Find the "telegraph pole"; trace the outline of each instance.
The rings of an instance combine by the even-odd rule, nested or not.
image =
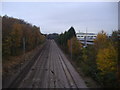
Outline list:
[[[72,59],[72,37],[70,41],[71,41],[71,61]]]
[[[85,42],[85,48],[87,45],[87,28],[86,26],[86,31]]]
[[[25,57],[25,47],[26,49],[25,44],[25,36],[23,39],[23,54],[24,56]],[[26,59],[24,58],[24,60]]]
[[[25,60],[25,37],[23,37],[23,52],[24,62]],[[22,67],[22,63],[20,63],[20,72],[22,70],[21,67]]]

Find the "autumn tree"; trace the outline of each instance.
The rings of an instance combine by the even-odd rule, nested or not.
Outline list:
[[[96,59],[97,69],[101,71],[98,73],[99,77],[98,77],[101,82],[106,87],[116,87],[117,85],[117,77],[116,79],[117,70],[118,52],[114,44],[114,42],[116,39],[114,35],[112,37],[108,37],[106,33],[103,31],[99,33],[98,33],[97,37],[94,42],[95,43],[94,47],[95,45],[96,55]],[[114,80],[115,84],[111,84]]]
[[[69,52],[70,54],[71,52],[72,51],[72,54],[75,56],[81,55],[80,54],[82,46],[83,45],[79,42],[81,41],[78,41],[76,37],[71,38],[70,41],[69,39],[67,43]],[[71,50],[71,49],[72,49],[72,50]]]
[[[113,42],[113,46],[117,49],[118,49],[118,45],[119,39],[118,37],[119,31],[113,31],[111,37],[110,35],[110,40],[112,44]]]
[[[16,55],[18,51],[17,51],[20,46],[22,34],[22,28],[20,24],[13,24],[13,26],[11,34],[11,44],[12,42],[11,49],[11,53],[12,55]]]
[[[119,70],[120,66],[120,58],[119,60],[120,56],[119,53],[120,55],[120,46],[119,48],[120,44],[120,30],[115,30],[114,32],[113,30],[111,37],[110,38],[111,42],[116,50],[118,54],[117,67],[118,68],[117,71],[117,75],[119,83],[120,84],[120,68]],[[120,85],[119,85],[119,86],[120,86]]]
[[[34,25],[32,25],[28,23],[23,20],[19,19],[6,16],[3,16],[2,19],[2,54],[3,58],[6,57],[13,55],[20,55],[23,50],[23,39],[25,40],[26,50],[26,51],[31,50],[38,46],[39,45],[43,42],[44,42],[45,38],[45,36],[40,32],[40,28]]]
[[[14,20],[13,20],[7,16],[3,16],[2,19],[2,56],[4,56],[5,57],[10,55],[11,53],[11,39],[10,35],[12,28],[12,27]]]
[[[100,77],[103,79],[101,81],[105,87],[118,87],[117,79],[116,75],[117,77],[117,60],[118,62],[117,54],[118,56],[116,49],[112,46],[114,45],[110,45],[106,48],[102,49],[100,49],[97,55],[97,60],[96,58],[97,66],[97,67],[100,71]],[[112,83],[113,81],[114,83],[115,84]]]
[[[99,32],[95,40],[94,41],[94,45],[97,52],[98,50],[104,48],[108,46],[108,38],[107,34],[103,31],[102,31],[100,32]]]
[[[103,31],[100,33],[98,33],[97,37],[94,42],[95,43],[95,47],[97,50],[97,57],[96,61],[98,66],[98,69],[102,71],[101,73],[106,74],[104,73],[111,72],[112,72],[116,70],[116,66],[118,66],[116,64],[118,59],[117,58],[118,53],[115,47],[114,48],[114,44],[111,42],[113,42],[117,39],[116,36],[115,37],[116,33],[114,32],[113,31],[112,40],[114,41],[112,41],[109,39],[108,38],[105,32]],[[115,33],[115,35],[113,34]]]
[[[111,72],[116,72],[117,68],[117,59],[118,61],[117,55],[118,55],[116,50],[115,49],[112,45],[110,45],[106,48],[102,49],[99,50],[97,55],[97,59],[96,62],[97,60],[98,69],[102,71],[101,73],[104,74]]]

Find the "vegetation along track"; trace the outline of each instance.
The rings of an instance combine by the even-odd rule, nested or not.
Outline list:
[[[16,79],[11,87],[20,88],[85,88],[87,87],[85,83],[81,77],[77,72],[61,50],[57,45],[54,40],[48,40],[45,45],[41,52],[36,60],[32,60],[21,72],[21,73]]]
[[[27,74],[32,66],[35,62],[37,59],[38,58],[41,56],[42,56],[43,53],[41,53],[45,51],[44,50],[46,47],[47,42],[46,44],[45,42],[45,44],[38,52],[25,66],[25,68],[24,66],[20,72],[19,72],[8,86],[4,86],[3,88],[15,88],[19,86],[19,84]]]

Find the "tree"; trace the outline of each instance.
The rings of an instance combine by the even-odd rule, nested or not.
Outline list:
[[[118,82],[116,81],[118,81],[116,76],[117,74],[117,63],[118,59],[117,55],[118,55],[116,50],[113,45],[110,44],[107,48],[101,49],[98,51],[97,57],[96,61],[98,70],[100,70],[99,74],[98,72],[99,77],[97,78],[100,78],[101,83],[106,87],[118,87]],[[112,83],[113,82],[115,83]]]
[[[20,46],[22,34],[22,29],[20,24],[13,24],[13,28],[11,34],[11,43],[12,41],[11,49],[12,55],[15,55],[19,52],[17,51]]]
[[[12,42],[11,41],[11,37],[7,37],[3,39],[2,37],[2,53],[3,57],[9,56],[11,53],[11,48]]]
[[[119,48],[120,44],[120,30],[116,31],[113,31],[111,36],[110,39],[114,46],[116,50],[117,52],[118,50],[118,62],[117,60],[118,66],[117,64],[118,70],[117,72],[118,76],[118,80],[119,82],[117,83],[120,83],[120,68],[119,70],[120,66],[120,58],[119,60],[120,56],[119,53],[120,55],[120,46]],[[119,84],[119,86],[120,86],[120,85]]]
[[[102,31],[99,33],[98,34],[95,40],[94,39],[94,44],[96,52],[98,52],[98,50],[104,48],[108,46],[108,41],[109,43],[108,38],[105,32],[103,31]]]
[[[110,36],[111,44],[112,42],[114,46],[117,50],[118,48],[118,44],[119,38],[118,37],[119,31],[113,31],[111,37]]]
[[[113,46],[114,45],[109,45],[107,48],[101,49],[98,51],[97,58],[96,62],[97,62],[98,69],[101,70],[101,73],[104,74],[111,72],[116,72],[117,68],[117,60],[118,60],[117,56],[117,52]]]
[[[116,87],[117,85],[117,77],[116,79],[117,71],[117,66],[118,56],[118,52],[116,47],[116,43],[117,39],[115,35],[116,35],[116,32],[112,34],[111,38],[110,36],[109,38],[103,30],[102,32],[98,33],[97,37],[94,42],[94,44],[96,53],[95,57],[96,55],[96,59],[97,69],[99,70],[97,74],[98,74],[99,78],[98,76],[98,80],[105,86],[110,87],[113,86],[111,87]],[[110,83],[114,82],[114,84],[112,84]]]
[[[76,33],[74,27],[71,27],[68,31],[68,39],[71,39],[72,37],[76,37]]]
[[[76,35],[75,31],[73,27],[71,27],[67,32],[66,30],[63,34],[62,32],[58,37],[58,41],[60,45],[61,44],[63,46],[67,46],[67,41],[73,37],[76,37]],[[63,47],[66,48],[68,47]]]
[[[2,19],[2,54],[3,58],[6,57],[14,55],[20,55],[23,49],[23,38],[25,39],[26,51],[31,50],[42,43],[42,41],[43,43],[45,39],[44,35],[41,34],[40,29],[40,28],[34,25],[32,25],[28,23],[23,20],[19,19],[6,16],[3,16]]]
[[[81,41],[78,41],[76,37],[74,37],[70,39],[70,41],[69,39],[67,43],[68,47],[69,53],[71,53],[71,46],[72,48],[72,54],[75,56],[81,55],[80,54],[82,46],[83,45],[79,42]],[[71,43],[71,42],[72,42],[73,43]],[[71,45],[72,44],[72,47]]]

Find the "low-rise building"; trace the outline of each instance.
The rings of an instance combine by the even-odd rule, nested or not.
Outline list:
[[[86,44],[93,44],[94,39],[97,37],[97,34],[93,33],[76,33],[76,35],[77,39],[81,41],[81,43]]]

